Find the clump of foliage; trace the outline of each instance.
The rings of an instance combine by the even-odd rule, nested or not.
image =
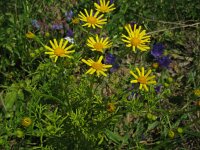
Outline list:
[[[0,2],[1,9],[0,22],[0,46],[1,50],[0,59],[0,149],[125,149],[198,149],[199,145],[200,76],[199,55],[200,19],[198,13],[200,2],[188,0],[177,1],[147,0],[130,1],[126,0],[102,0],[98,1],[82,0],[65,0],[58,1],[50,0],[20,1],[8,0]]]

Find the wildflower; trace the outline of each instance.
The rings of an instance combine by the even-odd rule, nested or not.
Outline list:
[[[139,29],[136,29],[136,23],[134,26],[134,30],[132,30],[132,28],[130,24],[126,25],[128,26],[125,26],[126,31],[128,32],[128,36],[127,36],[123,34],[122,33],[122,38],[125,38],[121,40],[128,44],[126,46],[128,47],[132,47],[132,49],[135,53],[136,48],[140,49],[142,51],[146,51],[150,49],[150,47],[145,44],[150,42],[150,36],[146,35],[146,30],[142,30],[141,32],[141,26],[139,26]]]
[[[70,53],[74,53],[76,51],[74,50],[69,51],[69,48],[70,50],[73,46],[73,44],[67,47],[65,46],[68,44],[68,40],[65,41],[63,45],[63,43],[64,39],[61,39],[59,43],[59,46],[57,41],[58,40],[54,39],[54,44],[50,39],[50,43],[52,47],[51,49],[49,46],[45,45],[45,48],[51,52],[45,52],[45,54],[49,54],[50,56],[50,58],[54,58],[55,56],[54,62],[56,62],[59,56],[60,57],[65,57],[72,58],[72,56],[69,56]]]
[[[33,33],[29,31],[30,32],[26,33],[26,37],[32,39],[36,37],[37,36]]]
[[[196,96],[200,96],[200,89],[196,89],[193,91]]]
[[[50,33],[49,32],[45,32],[45,36],[48,37],[50,36]]]
[[[115,111],[116,108],[114,103],[108,103],[107,106],[107,111],[111,113]]]
[[[175,133],[171,130],[168,132],[168,136],[173,139],[175,135]]]
[[[108,53],[107,55],[106,53],[106,58],[105,63],[110,64],[114,64],[116,59],[116,57],[112,54]]]
[[[177,128],[178,133],[182,134],[183,133],[183,129],[179,127],[178,130]]]
[[[173,78],[169,77],[168,76],[167,80],[170,84],[171,83],[173,82]]]
[[[112,44],[113,43],[108,40],[108,37],[104,39],[105,38],[99,38],[98,34],[97,36],[96,34],[96,41],[93,37],[89,37],[87,40],[87,46],[88,46],[90,47],[92,51],[98,51],[103,53],[105,50],[106,49],[111,47]]]
[[[154,88],[157,94],[161,92],[161,87],[163,86],[159,85]]]
[[[145,76],[145,74],[144,67],[142,67],[140,72],[139,68],[136,68],[136,70],[138,74],[139,75],[134,74],[133,71],[130,71],[130,74],[133,75],[136,80],[131,80],[131,83],[140,83],[139,89],[142,90],[140,89],[145,89],[147,91],[149,90],[147,86],[147,85],[152,84],[156,84],[156,81],[155,80],[151,80],[155,78],[155,75],[149,77],[148,78],[149,74],[153,71],[149,70],[148,71],[146,74]]]
[[[148,119],[151,120],[155,121],[157,118],[158,117],[150,113],[148,113],[147,116]]]
[[[70,28],[69,28],[66,33],[67,36],[72,37],[74,36],[73,30]]]
[[[98,61],[96,62],[91,59],[88,60],[82,59],[82,62],[86,63],[88,66],[92,66],[91,67],[86,73],[86,74],[90,73],[88,74],[94,74],[92,73],[96,72],[98,77],[99,77],[100,73],[101,74],[104,76],[108,76],[103,72],[107,71],[107,68],[111,68],[113,66],[111,65],[106,65],[101,63],[101,62],[103,58],[103,56],[100,56]]]
[[[19,127],[15,132],[16,136],[19,138],[23,138],[24,137],[24,133]]]
[[[21,121],[22,126],[27,127],[31,125],[32,123],[32,122],[31,118],[27,117],[24,117]]]
[[[73,44],[74,42],[74,38],[72,38],[68,36],[67,36],[63,39],[70,41],[68,42]]]
[[[157,60],[160,66],[162,67],[169,68],[169,65],[171,62],[170,58],[167,56],[163,56],[165,57],[158,58]]]
[[[63,29],[63,25],[61,24],[53,24],[52,27],[53,30],[59,30]]]
[[[156,62],[152,64],[152,67],[156,69],[159,67],[159,63]]]
[[[97,11],[94,15],[93,12],[92,8],[90,11],[90,15],[89,15],[87,10],[85,8],[84,10],[86,14],[85,16],[81,11],[80,14],[78,16],[81,18],[79,19],[85,22],[87,22],[83,25],[81,26],[86,26],[91,27],[91,25],[94,29],[97,25],[97,27],[102,28],[102,25],[105,24],[106,24],[107,19],[102,19],[103,15],[104,16],[103,14],[98,17],[97,17],[100,12]]]
[[[111,64],[112,65],[112,69],[111,67],[110,72],[114,72],[115,70],[119,68],[119,66],[116,62],[116,57],[112,54],[108,53],[107,55],[106,53],[105,63],[107,64]]]
[[[37,20],[33,19],[32,21],[31,19],[31,22],[33,26],[34,27],[38,29],[40,28],[40,25]]]
[[[164,51],[164,46],[160,43],[156,44],[154,44],[153,47],[152,51],[151,49],[151,54],[156,58],[162,56]]]
[[[104,13],[107,13],[112,11],[117,8],[114,7],[114,4],[111,4],[109,7],[110,1],[107,1],[107,4],[106,1],[107,0],[100,0],[100,6],[98,3],[94,3],[94,7],[95,6],[97,11]]]
[[[65,16],[68,22],[69,21],[72,19],[73,15],[73,11],[71,9],[69,12],[65,12]]]
[[[169,84],[168,83],[164,83],[165,88],[166,87],[169,87]]]
[[[72,21],[73,24],[78,24],[79,22],[79,18],[73,18]]]

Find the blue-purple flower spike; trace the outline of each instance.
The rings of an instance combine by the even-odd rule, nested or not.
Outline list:
[[[110,70],[111,73],[115,71],[119,68],[119,64],[116,63],[116,57],[112,54],[108,53],[107,55],[106,53],[105,63],[107,64],[111,64],[112,66],[112,68]]]
[[[73,15],[73,11],[71,9],[70,11],[65,13],[65,16],[68,22],[69,21],[72,19]]]
[[[73,37],[74,34],[72,29],[70,27],[67,31],[66,35],[70,37]]]
[[[162,67],[169,68],[169,64],[171,63],[171,59],[167,56],[163,56],[165,57],[158,58],[157,60],[160,66]]]
[[[63,25],[61,24],[53,24],[52,27],[53,30],[58,30],[63,29]]]
[[[161,57],[164,51],[164,47],[163,44],[159,43],[158,44],[154,44],[153,47],[152,51],[151,49],[151,54],[156,58]]]

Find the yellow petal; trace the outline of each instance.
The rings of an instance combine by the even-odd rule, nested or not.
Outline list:
[[[141,76],[141,72],[140,72],[139,68],[136,68],[136,72],[137,71],[139,76]]]
[[[130,71],[131,76],[132,74],[137,80],[138,78],[138,76],[137,75],[132,72],[134,71]]]
[[[153,70],[148,70],[148,71],[145,76],[147,78],[152,71]]]
[[[88,65],[88,66],[92,66],[93,65],[84,59],[80,60]]]

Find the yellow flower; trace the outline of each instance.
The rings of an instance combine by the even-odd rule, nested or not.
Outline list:
[[[82,59],[82,62],[86,63],[87,65],[91,67],[86,73],[86,74],[90,73],[88,74],[92,74],[96,72],[98,77],[99,77],[100,73],[101,74],[104,76],[108,76],[103,72],[107,71],[107,68],[111,68],[113,66],[111,65],[106,65],[101,63],[101,62],[103,58],[103,56],[100,56],[99,60],[96,62],[91,59],[88,60]]]
[[[29,31],[30,32],[26,33],[26,37],[32,39],[36,37],[37,36],[33,33]]]
[[[91,25],[94,29],[97,25],[97,27],[102,28],[102,25],[105,24],[106,24],[107,19],[102,19],[103,15],[104,16],[103,14],[98,17],[97,17],[100,12],[97,11],[97,12],[93,14],[93,10],[91,8],[90,12],[90,16],[88,13],[86,9],[84,9],[86,15],[84,15],[81,11],[80,14],[78,15],[80,18],[80,20],[84,21],[82,22],[87,22],[81,26],[86,26],[91,27]]]
[[[195,88],[194,93],[196,96],[200,96],[200,89],[196,89]]]
[[[123,34],[122,37],[123,38],[122,41],[126,43],[127,43],[126,47],[132,47],[132,49],[135,53],[136,48],[140,49],[142,51],[146,51],[150,49],[150,47],[145,44],[150,42],[150,36],[146,35],[146,30],[142,30],[141,32],[141,27],[140,25],[138,29],[136,29],[137,24],[136,26],[136,23],[134,26],[134,30],[132,30],[132,28],[130,24],[129,24],[125,26],[126,31],[128,32],[128,36],[127,36]]]
[[[31,118],[27,117],[24,117],[21,121],[22,126],[27,127],[31,125],[32,123],[32,122]]]
[[[172,140],[174,138],[175,134],[171,129],[168,133],[168,135]]]
[[[45,48],[51,52],[45,52],[45,54],[49,54],[50,56],[50,58],[54,58],[55,56],[54,62],[56,62],[59,56],[60,57],[65,57],[72,58],[72,56],[69,56],[70,53],[74,53],[76,51],[74,50],[69,51],[69,48],[70,50],[73,46],[73,44],[67,47],[65,46],[68,44],[68,40],[65,41],[63,45],[63,43],[64,39],[61,39],[59,43],[59,46],[57,41],[58,40],[54,39],[54,44],[50,39],[50,43],[52,47],[51,49],[49,46],[45,45]]]
[[[149,74],[153,71],[149,70],[148,71],[146,74],[145,76],[145,74],[144,67],[142,67],[140,72],[139,68],[136,68],[136,70],[138,74],[139,75],[134,74],[133,71],[130,71],[130,74],[133,75],[136,80],[131,80],[131,83],[140,83],[139,89],[145,89],[147,91],[149,90],[147,86],[147,85],[152,84],[156,84],[156,81],[155,80],[151,80],[155,78],[155,75],[149,77],[148,78]]]
[[[72,21],[73,24],[78,24],[79,22],[79,18],[73,18]]]
[[[156,69],[159,67],[159,63],[156,62],[152,64],[152,67]]]
[[[107,1],[107,4],[105,0],[100,0],[100,5],[96,3],[94,3],[94,7],[95,6],[97,11],[104,13],[107,13],[112,11],[117,8],[114,7],[114,4],[111,4],[109,7],[110,1],[111,0]]]
[[[111,113],[115,111],[116,108],[114,103],[108,103],[107,106],[107,111]]]
[[[108,37],[104,39],[105,38],[102,38],[100,39],[97,34],[96,36],[96,42],[95,39],[93,37],[89,37],[89,39],[87,39],[87,45],[93,49],[90,50],[94,51],[98,51],[103,53],[105,49],[110,48],[112,44],[112,42],[109,43],[108,38]]]

